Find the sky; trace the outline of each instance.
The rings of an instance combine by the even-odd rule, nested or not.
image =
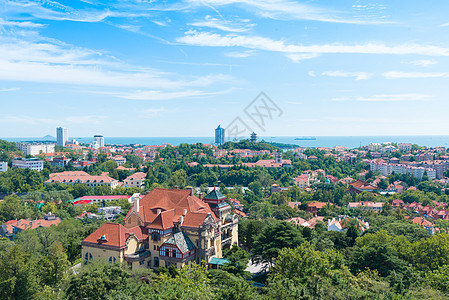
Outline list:
[[[449,102],[449,1],[437,0],[429,2],[414,0],[377,1],[373,0],[309,0],[193,0],[175,1],[137,0],[115,1],[76,0],[52,1],[0,0],[0,137],[39,137],[49,134],[55,136],[56,126],[68,127],[70,137],[89,136],[99,133],[113,137],[212,136],[218,124],[230,131],[236,123],[240,123],[238,133],[245,136],[251,131],[266,136],[447,135]]]

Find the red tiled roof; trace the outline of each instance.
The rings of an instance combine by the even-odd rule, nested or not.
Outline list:
[[[126,242],[128,238],[131,234],[135,235],[137,239],[142,240],[148,236],[142,233],[142,229],[138,226],[131,228],[127,228],[120,224],[116,223],[108,223],[110,222],[104,224],[90,235],[82,241],[85,243],[90,243],[110,246],[113,247],[122,248],[126,247]],[[102,240],[103,234],[106,239]]]

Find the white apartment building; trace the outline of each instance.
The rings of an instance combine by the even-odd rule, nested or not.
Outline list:
[[[33,156],[37,155],[41,153],[54,153],[55,151],[55,144],[32,143],[17,143],[16,146],[19,150],[23,152],[24,154]]]
[[[410,143],[402,143],[398,144],[398,149],[402,152],[410,152],[412,149],[412,144]]]
[[[42,171],[43,169],[44,162],[41,160],[36,159],[38,158],[21,158],[17,157],[12,160],[12,167],[22,168],[23,169],[29,169],[38,171]]]
[[[383,148],[381,144],[379,143],[370,143],[368,146],[368,150],[371,151],[379,151]]]
[[[99,134],[95,135],[94,136],[93,144],[96,145],[93,147],[97,149],[97,145],[100,148],[104,147],[104,136]]]
[[[0,172],[6,172],[8,170],[8,166],[7,162],[0,162]]]
[[[57,145],[60,146],[65,146],[68,140],[68,130],[67,128],[59,127],[56,129],[57,137]]]
[[[413,166],[409,166],[402,164],[381,163],[373,161],[370,164],[370,169],[374,172],[379,171],[383,176],[387,176],[393,173],[398,174],[413,174],[414,177],[421,179],[426,173],[430,180],[435,179],[437,174],[435,168],[429,168]]]

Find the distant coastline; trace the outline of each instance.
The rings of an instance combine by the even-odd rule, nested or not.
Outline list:
[[[301,147],[328,147],[341,146],[351,148],[355,148],[372,143],[394,142],[395,143],[410,143],[422,146],[434,147],[439,146],[449,147],[449,136],[315,136],[315,140],[295,140],[298,136],[280,136],[276,137],[270,136],[267,137],[259,136],[258,141],[264,140],[270,143],[295,144]],[[111,137],[105,136],[105,144],[126,145],[136,144],[149,145],[160,145],[167,143],[176,146],[182,143],[187,143],[191,144],[196,143],[213,144],[213,137]],[[0,138],[11,142],[30,141],[43,141],[43,138],[33,138],[27,137],[25,138]],[[70,137],[70,139],[74,138],[83,143],[90,143],[94,137]]]

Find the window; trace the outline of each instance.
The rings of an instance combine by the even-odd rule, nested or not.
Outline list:
[[[91,262],[93,258],[92,254],[90,252],[86,252],[85,255],[85,263]]]
[[[165,251],[165,256],[169,257],[169,251],[167,248]]]
[[[114,256],[110,256],[109,259],[109,263],[114,264],[116,262],[116,258]]]
[[[159,259],[160,258],[156,257],[154,259],[154,267],[158,268],[159,266]]]
[[[176,257],[176,250],[172,250],[172,257]]]
[[[154,250],[156,250],[156,245],[154,245]]]
[[[141,261],[139,261],[139,265],[144,265],[145,261],[143,260]]]
[[[152,235],[152,240],[155,241],[159,241],[160,239],[160,234],[156,232],[153,232]]]

